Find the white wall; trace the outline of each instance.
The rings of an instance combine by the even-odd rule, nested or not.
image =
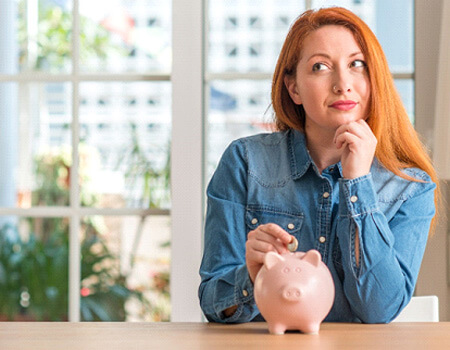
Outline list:
[[[442,12],[444,0],[416,0],[415,18],[416,22],[416,122],[416,128],[429,148],[433,147],[435,125],[434,118],[436,110],[436,92],[438,72],[440,33]],[[440,217],[435,234],[429,240],[422,265],[416,289],[416,295],[435,295],[439,296],[440,312],[440,321],[450,321],[450,289],[448,285],[448,249],[447,244],[449,208],[445,203],[450,203],[450,182],[441,181],[444,204],[440,209]]]

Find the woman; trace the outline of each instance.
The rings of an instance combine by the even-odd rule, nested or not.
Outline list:
[[[435,209],[437,178],[432,165],[410,122],[394,86],[384,54],[375,36],[364,22],[348,10],[341,8],[328,8],[315,11],[306,11],[291,27],[279,56],[273,79],[272,100],[278,132],[253,136],[235,141],[226,150],[208,187],[208,206],[205,229],[205,248],[200,272],[202,280],[199,290],[201,307],[208,320],[219,322],[243,322],[262,320],[253,297],[253,283],[267,251],[286,252],[292,235],[297,238],[299,251],[318,250],[332,274],[336,288],[334,304],[325,321],[384,323],[393,320],[408,303],[413,293]]]

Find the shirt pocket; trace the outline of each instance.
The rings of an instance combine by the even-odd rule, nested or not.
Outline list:
[[[300,212],[296,213],[287,212],[279,209],[268,207],[253,207],[247,207],[246,212],[246,224],[249,231],[256,229],[260,225],[264,224],[273,223],[278,225],[290,234],[294,236],[299,240],[300,232],[304,219],[304,214]]]

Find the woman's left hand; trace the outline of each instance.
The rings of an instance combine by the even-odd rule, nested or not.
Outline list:
[[[334,141],[338,149],[343,148],[341,159],[343,177],[347,179],[353,179],[368,174],[372,164],[377,144],[377,140],[369,126],[363,119],[342,125],[336,130]]]

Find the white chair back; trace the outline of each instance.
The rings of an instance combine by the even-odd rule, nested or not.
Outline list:
[[[416,296],[412,297],[410,302],[402,311],[392,322],[439,322],[439,302],[437,296]]]

